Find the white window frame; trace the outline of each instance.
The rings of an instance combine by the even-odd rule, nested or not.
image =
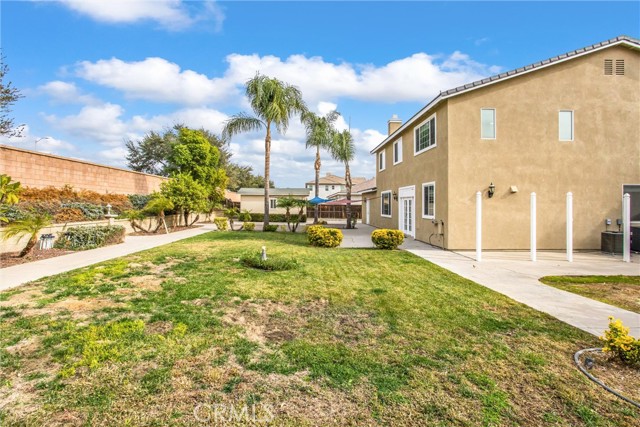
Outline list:
[[[566,109],[562,110],[559,110],[558,115],[558,135],[559,141],[564,142],[571,142],[575,140],[575,134],[574,130],[575,120],[575,115],[574,110],[571,110]],[[571,139],[562,139],[560,133],[560,117],[561,113],[571,113]]]
[[[423,219],[435,219],[436,215],[436,181],[427,182],[422,184],[421,189],[422,187],[422,210],[421,214]],[[425,187],[433,186],[433,215],[429,215],[425,213],[427,205],[427,201],[425,197]]]
[[[386,156],[385,151],[383,148],[378,154],[378,171],[384,171],[386,168]]]
[[[434,148],[437,147],[437,117],[435,112],[425,120],[413,128],[413,137],[414,139],[413,144],[414,156],[418,155]],[[416,151],[417,141],[415,140],[416,136],[416,130],[428,123],[431,119],[434,119],[434,127],[433,131],[434,135],[434,144],[428,146],[424,148],[419,151]]]
[[[480,111],[480,123],[481,139],[484,140],[495,140],[497,137],[497,112],[495,108],[481,108]],[[483,132],[482,123],[482,112],[484,111],[493,111],[493,137],[484,137],[482,133]]]
[[[386,191],[381,192],[381,199],[380,215],[381,217],[392,218],[392,191],[388,190]],[[388,193],[389,199],[389,213],[388,215],[383,213],[384,199],[384,195]]]
[[[277,203],[278,199],[276,198],[270,198],[269,200],[270,202],[269,207],[270,205],[270,209],[276,209],[277,207]]]
[[[394,142],[392,147],[393,159],[393,165],[397,165],[403,161],[403,157],[402,148],[403,150],[402,138],[400,138]],[[398,155],[396,159],[396,146]]]

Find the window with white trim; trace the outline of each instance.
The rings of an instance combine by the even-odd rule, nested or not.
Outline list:
[[[402,162],[402,140],[401,138],[399,139],[393,143],[393,164],[395,165]]]
[[[271,198],[270,199],[270,209],[274,209],[277,208],[277,199]]]
[[[574,112],[570,110],[560,110],[559,113],[559,141],[574,141]]]
[[[416,155],[436,146],[436,117],[435,114],[416,127],[414,133],[414,154]]]
[[[385,191],[381,193],[381,216],[386,217],[391,217],[391,191]]]
[[[489,108],[482,108],[481,111],[481,139],[496,139],[496,110]]]
[[[379,152],[378,157],[378,161],[379,171],[383,171],[385,168],[385,151],[383,150]]]
[[[423,183],[422,186],[423,206],[422,217],[428,219],[435,219],[435,182],[430,182],[428,183]]]

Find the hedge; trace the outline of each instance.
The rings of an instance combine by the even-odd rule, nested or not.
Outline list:
[[[117,225],[112,226],[71,227],[61,234],[55,245],[56,248],[72,250],[85,250],[123,242],[125,234],[125,227]]]
[[[269,222],[286,222],[285,214],[269,214]],[[253,222],[264,222],[264,214],[256,213],[250,213],[252,223]],[[293,214],[289,217],[291,218],[291,222],[295,222],[298,217],[298,215]],[[300,222],[306,223],[307,219],[306,215],[301,215]]]

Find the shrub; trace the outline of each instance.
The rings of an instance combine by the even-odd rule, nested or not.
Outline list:
[[[114,225],[114,226],[71,227],[65,232],[63,232],[55,244],[56,248],[75,250],[82,250],[91,249],[111,244],[120,243],[124,240],[125,230],[123,226]]]
[[[404,234],[400,230],[386,229],[379,229],[372,232],[371,239],[376,247],[380,249],[387,249],[391,250],[395,249],[400,245],[401,245],[404,239]]]
[[[224,231],[228,230],[228,221],[226,217],[221,217],[219,218],[214,218],[214,222],[219,231]]]
[[[276,232],[278,228],[278,225],[269,224],[271,225],[266,225],[263,227],[263,231],[266,232]]]
[[[149,202],[154,196],[150,194],[130,194],[126,196],[134,209],[139,210],[144,209]]]
[[[61,223],[83,221],[85,217],[84,213],[79,208],[63,207],[59,212],[55,214],[54,219],[55,223]]]
[[[262,260],[260,253],[256,255],[257,254],[244,254],[240,259],[240,262],[247,267],[269,271],[279,271],[290,270],[295,268],[299,265],[295,259],[280,258],[274,257],[269,257],[265,260]]]
[[[269,222],[286,222],[285,214],[269,214]],[[246,213],[242,215],[249,214],[251,222],[263,222],[264,218],[264,214],[256,213]],[[291,215],[290,221],[294,222],[295,221],[304,223],[307,219],[306,215],[302,215],[299,221],[297,221],[298,215]]]
[[[27,210],[17,205],[8,205],[4,204],[0,206],[0,216],[7,219],[9,223],[13,221],[23,220],[30,216],[30,212]]]
[[[90,203],[78,202],[70,202],[68,203],[62,203],[61,206],[62,209],[68,208],[75,209],[79,209],[83,214],[85,218],[91,220],[95,220],[100,219],[104,217],[104,211],[102,206]]]
[[[343,235],[341,231],[334,228],[326,228],[321,225],[314,225],[307,227],[306,231],[309,243],[313,246],[320,247],[327,247],[331,248],[339,246],[343,239]]]
[[[636,339],[629,334],[629,328],[624,326],[621,320],[609,317],[609,328],[600,339],[606,343],[603,347],[603,351],[612,353],[618,357],[623,361],[630,364],[640,364],[640,339]]]
[[[243,229],[246,231],[254,231],[255,227],[255,223],[251,222],[244,222],[243,225]]]
[[[58,206],[63,203],[69,203],[73,202],[86,203],[91,205],[104,206],[110,203],[114,212],[120,212],[133,208],[132,204],[127,196],[122,194],[105,194],[87,190],[75,190],[70,186],[65,186],[61,188],[52,187],[40,188],[33,188],[27,187],[22,190],[20,198],[20,204],[27,202],[26,204],[37,202],[53,202]],[[54,215],[57,212],[49,212]]]

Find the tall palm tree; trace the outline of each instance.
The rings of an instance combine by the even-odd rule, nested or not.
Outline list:
[[[333,136],[335,132],[334,124],[340,114],[335,110],[322,117],[310,112],[305,113],[302,117],[302,121],[305,126],[307,135],[306,144],[307,148],[316,147],[316,157],[314,165],[315,171],[315,197],[319,198],[319,184],[321,164],[320,153],[320,148],[329,149],[331,145]],[[314,211],[314,224],[318,224],[318,208],[316,204]]]
[[[304,114],[307,110],[300,90],[296,87],[271,77],[258,74],[246,83],[246,94],[254,113],[254,117],[243,113],[236,114],[226,121],[222,136],[227,140],[237,134],[265,129],[266,133],[265,140],[265,159],[264,186],[265,190],[264,207],[264,224],[269,226],[269,195],[271,135],[272,124],[280,134],[285,134],[288,128],[290,118],[295,114]]]
[[[334,132],[330,152],[333,158],[338,161],[343,162],[345,166],[345,178],[347,198],[346,210],[347,222],[347,229],[352,228],[351,213],[351,195],[352,183],[349,165],[349,162],[353,160],[355,156],[355,146],[352,135],[348,129],[341,132]]]

